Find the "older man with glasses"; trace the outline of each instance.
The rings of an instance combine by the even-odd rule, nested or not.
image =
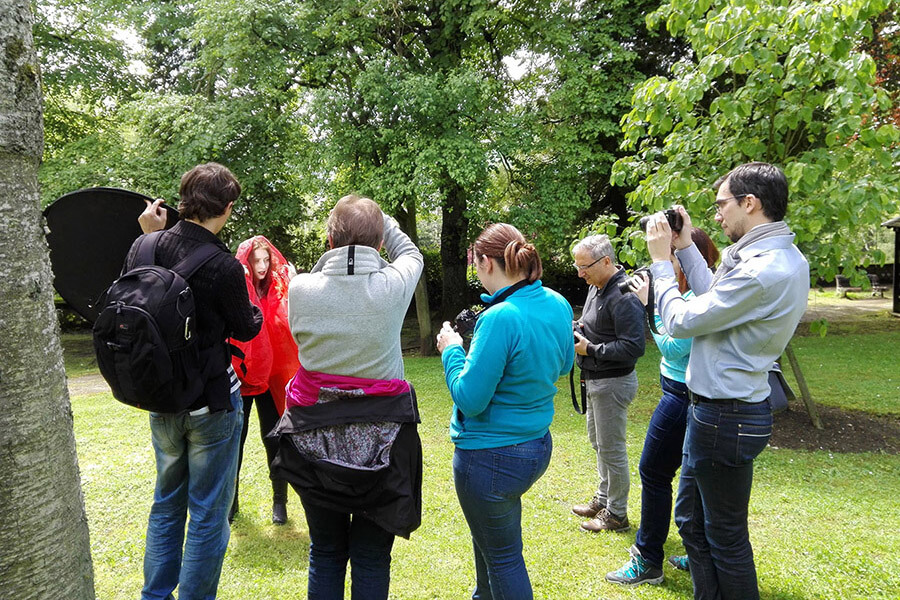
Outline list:
[[[574,266],[589,287],[581,319],[575,323],[575,349],[587,400],[587,425],[589,438],[596,453],[599,484],[593,498],[586,504],[575,505],[572,509],[575,514],[588,519],[580,527],[591,532],[609,531],[622,532],[630,528],[627,516],[627,502],[630,485],[630,474],[625,439],[627,410],[637,391],[636,361],[645,351],[644,309],[639,299],[631,292],[621,292],[618,284],[627,279],[624,269],[615,263],[612,245],[607,235],[593,235],[582,240],[573,248]]]

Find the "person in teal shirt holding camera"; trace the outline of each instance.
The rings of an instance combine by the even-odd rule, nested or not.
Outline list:
[[[553,446],[549,428],[554,412],[555,382],[570,370],[574,361],[573,312],[567,301],[554,291],[544,287],[539,280],[542,270],[539,254],[514,226],[496,223],[484,230],[474,244],[476,273],[488,293],[481,297],[488,306],[477,318],[468,355],[463,348],[462,337],[446,322],[437,337],[437,346],[442,355],[446,381],[454,402],[449,434],[456,447],[453,462],[454,480],[458,497],[472,535],[476,570],[476,587],[472,598],[534,598],[522,552],[521,497],[548,468]]]

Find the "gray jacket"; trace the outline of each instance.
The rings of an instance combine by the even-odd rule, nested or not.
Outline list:
[[[696,296],[686,300],[678,292],[672,264],[668,261],[656,262],[650,267],[654,277],[658,311],[667,330],[673,337],[693,339],[686,380],[691,391],[708,398],[735,399],[750,402],[761,402],[769,396],[768,372],[784,350],[807,306],[809,286],[809,266],[804,256],[793,244],[794,234],[755,241],[740,250],[741,262],[711,287],[713,275],[696,246],[692,245],[675,253]]]
[[[392,263],[384,261],[376,249],[366,246],[346,246],[333,249],[323,255],[310,273],[298,275],[291,281],[288,298],[288,310],[290,329],[298,347],[299,359],[305,369],[329,374],[378,379],[403,379],[404,373],[400,342],[401,326],[423,268],[423,257],[407,235],[402,232],[394,220],[384,215],[384,247]]]

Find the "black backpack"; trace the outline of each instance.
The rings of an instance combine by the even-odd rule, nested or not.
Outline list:
[[[93,343],[100,371],[110,386],[114,397],[123,403],[153,412],[174,413],[183,411],[199,398],[205,386],[205,379],[197,341],[194,297],[187,281],[199,268],[222,250],[212,243],[202,245],[170,269],[155,265],[155,250],[161,235],[162,231],[140,237],[133,267],[114,281],[99,300],[100,313],[93,327]]]

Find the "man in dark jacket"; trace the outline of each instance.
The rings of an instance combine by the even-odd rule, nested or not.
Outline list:
[[[185,413],[150,413],[150,425],[157,469],[157,478],[146,538],[142,600],[170,600],[176,585],[181,600],[214,599],[230,534],[227,516],[234,492],[238,448],[242,427],[242,403],[239,383],[232,368],[226,339],[251,340],[263,325],[261,311],[249,302],[242,266],[216,236],[228,219],[241,188],[233,174],[221,164],[209,163],[195,167],[182,177],[180,189],[180,221],[163,234],[156,249],[156,264],[170,268],[205,243],[217,245],[221,251],[201,267],[188,281],[195,299],[198,339],[206,379],[203,391]],[[138,219],[145,232],[161,229],[166,219],[157,201]],[[126,257],[126,269],[131,269],[136,254],[137,242]],[[191,517],[185,538],[185,524],[188,511]]]
[[[627,410],[637,391],[637,377],[633,367],[645,350],[644,309],[639,299],[631,292],[621,293],[618,284],[627,278],[623,269],[615,264],[612,246],[607,235],[593,235],[582,240],[573,248],[574,266],[590,286],[581,319],[575,323],[575,347],[577,363],[581,369],[587,392],[587,424],[589,439],[596,452],[599,481],[598,489],[589,503],[574,506],[572,510],[577,515],[588,518],[580,527],[589,531],[627,531],[630,527],[627,516],[627,502],[630,485],[630,476],[625,439]]]

